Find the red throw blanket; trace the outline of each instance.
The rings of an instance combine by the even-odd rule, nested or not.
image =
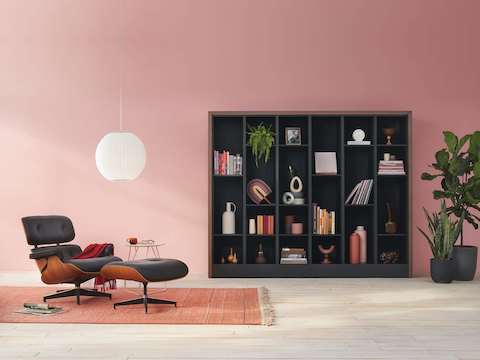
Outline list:
[[[112,251],[110,255],[114,255],[113,248],[114,250],[114,245],[109,243],[98,244],[90,244],[78,255],[72,258],[77,259],[85,259],[106,256],[106,252],[109,247],[111,247]],[[116,289],[116,281],[114,280],[106,281],[102,276],[96,276],[94,284],[95,288],[100,287],[104,291],[107,289]]]

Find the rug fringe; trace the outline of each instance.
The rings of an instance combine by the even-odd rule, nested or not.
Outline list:
[[[259,304],[262,317],[262,325],[270,326],[273,325],[275,314],[274,309],[270,301],[269,290],[265,287],[259,287],[258,290],[259,300],[260,304]]]

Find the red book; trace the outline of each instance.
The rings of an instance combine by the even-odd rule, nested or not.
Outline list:
[[[267,234],[268,234],[268,216],[263,216],[263,226],[264,232],[262,233]]]

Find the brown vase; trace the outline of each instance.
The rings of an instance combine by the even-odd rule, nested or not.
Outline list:
[[[349,256],[350,264],[359,264],[360,262],[360,246],[361,240],[360,235],[354,232],[350,235],[349,248]]]
[[[229,253],[226,259],[227,261],[227,263],[233,263],[234,259],[234,255],[233,248],[230,248]]]
[[[263,248],[262,244],[260,242],[257,254],[255,261],[256,264],[264,264],[268,261],[267,260],[264,255]]]

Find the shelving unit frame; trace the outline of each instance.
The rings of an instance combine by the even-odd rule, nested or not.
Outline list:
[[[412,113],[408,111],[316,111],[312,112],[209,112],[209,197],[208,235],[209,277],[411,277],[411,125]],[[249,126],[261,122],[271,125],[275,133],[275,142],[270,161],[266,168],[257,169],[249,152],[247,131]],[[321,205],[323,201],[334,205],[338,221],[336,235],[313,235],[312,202]],[[305,206],[288,206],[281,203],[282,194],[287,190],[285,168],[291,162],[295,162],[305,187]],[[213,175],[213,150],[230,150],[243,156],[242,176],[225,176]],[[368,234],[368,264],[348,264],[349,236],[355,225],[366,225]],[[355,184],[366,175],[375,181],[369,205],[364,206],[350,206],[343,203]],[[273,188],[272,205],[251,203],[246,193],[246,186],[249,180],[256,177],[264,180]],[[248,235],[248,217],[263,213],[275,215],[275,235]],[[314,151],[336,151],[338,175],[318,175],[314,173]],[[405,162],[406,176],[378,175],[378,162],[385,152],[392,152]],[[283,246],[305,247],[309,264],[301,265],[280,265],[280,251]],[[236,223],[237,235],[221,235],[221,214],[224,210],[226,201],[235,201],[237,206]],[[283,219],[286,214],[295,214],[302,219],[306,233],[300,236],[285,234],[283,230]],[[386,201],[395,202],[393,206],[399,221],[397,234],[385,234],[382,230],[386,215],[385,206]],[[333,264],[321,264],[317,247],[320,243],[335,244],[336,250]],[[284,132],[285,127],[302,127],[302,146],[285,145]],[[366,131],[370,146],[346,145],[354,128],[361,128]],[[400,261],[396,264],[381,264],[380,253],[390,250],[400,250]],[[232,246],[238,253],[239,264],[221,264],[220,260]],[[253,259],[259,242],[264,246],[268,264],[255,264]],[[384,127],[396,127],[397,133],[392,145],[386,145],[382,132]]]

